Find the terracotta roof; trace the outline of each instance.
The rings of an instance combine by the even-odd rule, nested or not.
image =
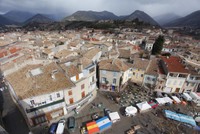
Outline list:
[[[82,73],[80,71],[76,66],[72,64],[68,66],[67,66],[64,64],[62,64],[61,67],[64,71],[65,69],[65,71],[69,77],[71,77],[75,76],[80,73]]]
[[[168,72],[177,72],[186,73],[190,72],[186,69],[185,70],[185,66],[181,63],[181,59],[178,57],[173,56],[167,57],[161,56],[161,58],[165,63],[168,70]]]
[[[152,59],[154,60],[151,60],[147,69],[146,74],[153,75],[157,76],[158,74],[158,63],[157,59]]]
[[[130,57],[130,50],[120,49],[119,50],[119,54],[120,52],[119,58],[124,58],[129,59]]]
[[[64,89],[69,88],[73,86],[73,83],[67,78],[63,72],[59,71],[59,68],[54,64],[56,63],[52,63],[44,66],[39,64],[37,65],[28,65],[25,67],[7,76],[6,77],[6,78],[9,82],[13,88],[17,96],[21,99],[23,99],[39,95],[59,91]],[[33,69],[40,69],[42,73],[38,75],[32,76],[30,72],[31,70],[35,70]],[[51,75],[54,70],[58,71],[55,74],[55,79],[52,79]]]
[[[71,54],[72,53],[74,52],[70,51],[69,51],[65,49],[60,51],[54,55],[55,57],[61,59],[59,58],[64,58]]]
[[[97,53],[101,51],[101,50],[97,48],[93,48],[93,49],[88,50],[83,56],[89,59],[92,59]]]
[[[146,70],[148,66],[150,61],[146,59],[140,58],[133,58],[133,68],[141,69]]]
[[[118,71],[125,71],[129,69],[130,67],[129,66],[125,64],[126,63],[118,59],[107,59],[109,60],[104,60],[100,61],[99,65],[99,69],[102,70]]]

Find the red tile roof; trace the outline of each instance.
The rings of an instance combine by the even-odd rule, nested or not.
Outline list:
[[[186,68],[185,70],[185,66],[181,63],[181,59],[178,57],[172,56],[170,57],[166,57],[162,56],[161,58],[166,64],[166,66],[168,70],[168,72],[173,72],[188,73],[189,72]]]

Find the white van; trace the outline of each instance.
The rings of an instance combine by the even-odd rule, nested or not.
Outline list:
[[[64,134],[65,122],[67,122],[63,119],[61,119],[58,123],[57,129],[56,130],[56,134]]]
[[[200,103],[200,97],[194,92],[190,92],[190,94],[189,94],[192,98],[195,103]]]
[[[192,101],[192,98],[188,93],[184,92],[182,96],[186,101]]]

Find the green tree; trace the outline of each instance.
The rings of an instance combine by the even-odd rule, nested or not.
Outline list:
[[[158,37],[153,45],[152,51],[152,55],[155,55],[160,54],[163,48],[164,40],[165,42],[164,36],[159,35],[159,37]]]

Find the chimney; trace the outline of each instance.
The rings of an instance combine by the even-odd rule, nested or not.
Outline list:
[[[83,69],[83,67],[82,60],[80,60],[77,66],[78,66],[78,68],[81,72]]]

